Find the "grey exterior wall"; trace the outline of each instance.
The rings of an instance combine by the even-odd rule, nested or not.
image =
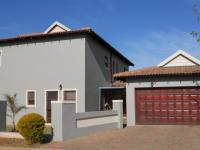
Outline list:
[[[135,89],[137,88],[141,88],[160,87],[189,87],[200,86],[200,77],[196,76],[188,76],[190,77],[178,76],[180,77],[168,76],[170,77],[166,77],[148,78],[149,77],[144,78],[140,78],[134,79],[128,78],[127,80],[126,89],[127,107],[127,124],[128,126],[132,126],[136,125],[136,121],[135,102]]]
[[[1,46],[0,49],[3,51],[2,56],[2,65],[0,68],[0,99],[4,99],[4,94],[6,93],[11,94],[18,93],[18,103],[25,105],[26,103],[26,90],[36,90],[36,108],[28,108],[17,116],[21,117],[24,113],[35,112],[39,113],[45,117],[45,90],[50,89],[58,89],[58,85],[62,83],[64,89],[73,88],[77,88],[77,109],[80,113],[85,111],[85,45],[85,37],[70,37],[70,39],[66,38],[32,42],[26,43],[22,43],[15,45],[9,45]]]
[[[6,117],[7,115],[6,116],[7,111],[6,107],[7,109],[6,105],[6,101],[0,101],[0,131],[5,131],[6,129]]]
[[[64,37],[61,38],[57,37],[49,39],[43,39],[36,41],[23,42],[10,44],[0,45],[0,50],[2,50],[2,65],[0,68],[0,99],[4,99],[4,94],[11,94],[18,93],[18,101],[19,105],[26,105],[26,90],[36,90],[36,107],[27,107],[27,109],[21,112],[16,119],[17,120],[23,115],[30,112],[36,112],[42,115],[46,118],[46,107],[45,90],[59,90],[59,84],[63,84],[63,89],[77,89],[77,112],[94,111],[100,109],[100,98],[99,96],[100,92],[99,87],[110,87],[112,80],[111,61],[110,57],[112,56],[113,60],[118,61],[119,71],[123,71],[123,67],[128,68],[128,65],[120,58],[111,53],[110,50],[101,43],[88,35]],[[105,68],[104,58],[106,55],[109,59],[109,68]],[[7,121],[8,125],[11,121],[8,117]],[[61,98],[61,92],[59,92]]]
[[[85,78],[86,102],[87,104],[85,110],[88,111],[95,111],[100,110],[100,87],[111,87],[112,81],[113,80],[112,76],[113,72],[112,68],[112,62],[114,61],[118,63],[118,72],[124,71],[125,67],[128,71],[128,64],[126,63],[120,58],[114,54],[106,47],[96,40],[88,36],[86,38],[86,42],[85,65],[86,63]],[[108,68],[105,67],[105,56],[109,58]]]
[[[52,118],[53,136],[54,134],[53,139],[55,141],[62,141],[78,137],[83,136],[97,132],[99,132],[115,128],[123,128],[123,120],[122,116],[123,112],[123,106],[122,108],[123,103],[122,100],[115,100],[114,102],[113,100],[114,110],[110,111],[100,111],[92,112],[76,113],[75,110],[75,103],[71,102],[52,102]],[[77,122],[81,120],[90,119],[100,119],[105,117],[114,117],[118,118],[114,121],[108,122],[101,122],[97,125],[95,125],[84,127],[77,127]]]

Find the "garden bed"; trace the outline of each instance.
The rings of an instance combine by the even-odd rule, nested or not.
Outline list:
[[[24,142],[26,141],[22,139],[8,138],[1,138],[0,136],[0,146],[11,147],[32,147],[30,148],[36,147],[34,148],[39,147],[37,148],[44,146],[42,145],[47,145],[45,144],[40,144],[28,145]]]
[[[21,139],[25,139],[17,132],[0,132],[0,138],[10,138]]]
[[[52,130],[50,126],[46,126],[44,132],[44,140],[42,144],[38,144],[28,145],[26,144],[24,138],[17,132],[11,132],[12,128],[12,126],[7,126],[7,128],[5,132],[0,132],[0,146],[11,147],[36,147],[34,148],[45,146],[51,143],[52,141]]]

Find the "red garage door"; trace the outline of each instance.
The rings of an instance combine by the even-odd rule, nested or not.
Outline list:
[[[192,87],[188,88],[158,88],[140,89],[136,89],[135,93],[136,95],[136,123],[139,124],[200,124],[200,89],[199,87],[195,87],[191,88]]]

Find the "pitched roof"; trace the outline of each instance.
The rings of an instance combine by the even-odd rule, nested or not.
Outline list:
[[[178,51],[163,61],[159,64],[157,65],[160,67],[174,66],[184,66],[188,65],[186,66],[196,65],[200,65],[200,60],[199,60],[191,55],[182,50],[178,50]],[[180,62],[177,62],[178,61]]]
[[[113,75],[116,78],[120,78],[135,77],[139,77],[154,76],[158,76],[175,75],[200,75],[200,66],[198,65],[196,66],[188,66],[172,67],[161,67],[155,66],[141,69],[130,71],[117,73]]]
[[[130,71],[117,73],[113,75],[116,78],[138,77],[155,76],[159,76],[178,75],[192,75],[199,74],[200,76],[200,61],[194,57],[187,53],[182,50],[178,50],[178,51],[166,59],[156,66]]]
[[[49,33],[43,34],[45,33],[32,34],[24,36],[19,36],[11,38],[0,39],[0,46],[6,44],[17,44],[17,42],[26,42],[35,40],[39,40],[44,39],[58,37],[64,37],[74,35],[89,35],[91,36],[100,42],[107,47],[114,53],[124,60],[127,63],[132,66],[134,66],[134,64],[128,59],[123,55],[116,49],[113,47],[107,42],[97,34],[90,28],[84,28],[80,29],[74,30],[62,32]]]
[[[61,29],[58,31],[70,31],[72,30],[61,23],[57,21],[54,22],[54,23],[45,30],[44,34],[49,33],[50,33],[54,30],[52,29],[56,29],[54,28],[57,27]]]

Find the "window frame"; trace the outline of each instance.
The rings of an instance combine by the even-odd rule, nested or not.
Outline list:
[[[104,56],[104,65],[106,69],[109,69],[109,57],[108,56]]]
[[[26,107],[31,108],[35,108],[36,106],[36,90],[26,90]],[[32,105],[28,104],[28,93],[30,92],[34,92],[34,104],[33,105],[31,104]]]
[[[112,73],[115,73],[115,61],[113,59],[112,64]]]
[[[75,102],[74,101],[77,103],[77,89],[63,89],[62,92],[62,101],[67,102],[73,102],[71,101]],[[75,95],[75,100],[64,100],[64,92],[67,91],[75,91],[76,92]]]

